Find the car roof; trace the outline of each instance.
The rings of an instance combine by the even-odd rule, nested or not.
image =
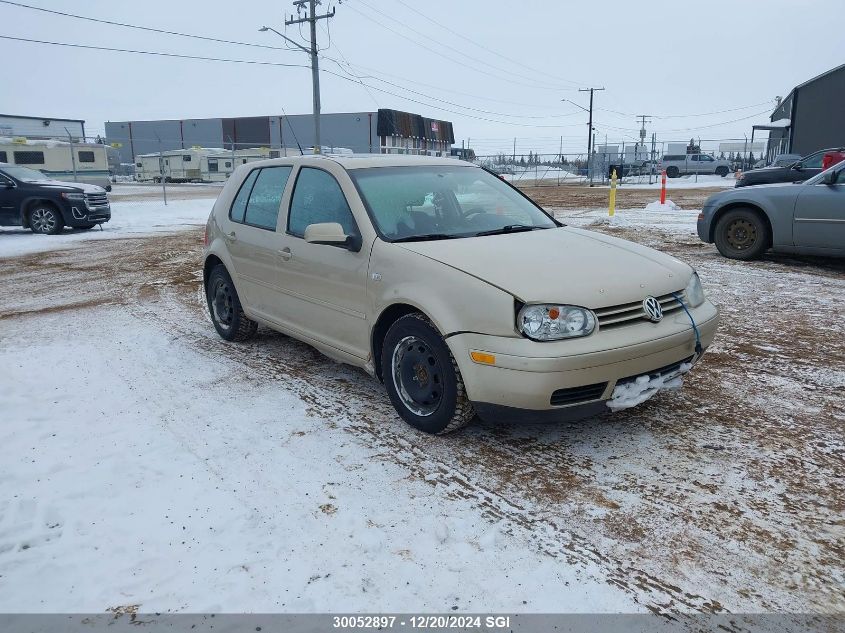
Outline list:
[[[451,157],[436,157],[412,155],[380,154],[359,154],[339,155],[327,154],[319,155],[308,154],[299,156],[277,158],[250,162],[249,166],[290,165],[318,165],[327,161],[333,161],[348,170],[378,167],[428,166],[455,166],[478,167],[474,164]]]

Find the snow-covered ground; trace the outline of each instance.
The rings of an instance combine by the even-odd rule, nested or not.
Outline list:
[[[486,520],[467,500],[446,502],[430,482],[413,477],[395,462],[336,428],[347,424],[314,409],[302,395],[271,376],[251,373],[222,353],[213,361],[196,350],[192,339],[164,335],[156,324],[122,309],[89,311],[85,328],[65,314],[47,314],[3,325],[0,363],[14,379],[1,388],[4,419],[0,434],[3,498],[0,502],[0,612],[102,612],[109,607],[140,604],[145,612],[404,611],[410,606],[434,610],[486,611],[492,598],[503,611],[590,612],[641,610],[624,592],[596,577],[597,570],[558,562],[509,537],[498,523]],[[216,346],[210,324],[198,322],[195,335]],[[431,478],[449,475],[432,468]]]
[[[576,182],[581,183],[586,181],[585,177],[557,167],[538,166],[536,167],[523,167],[509,168],[515,173],[508,173],[502,174],[502,178],[510,182],[517,183],[528,181],[551,181],[551,180],[570,183]]]
[[[548,209],[554,214],[556,218],[569,225],[587,228],[594,226],[606,225],[611,228],[620,228],[652,230],[656,229],[675,234],[690,236],[697,235],[696,226],[699,210],[672,209],[668,204],[662,208],[658,201],[649,205],[643,209],[616,209],[614,217],[610,219],[607,209],[572,210],[568,209]],[[667,199],[667,203],[672,202]]]
[[[162,196],[162,184],[128,182],[130,183],[115,183],[112,190],[109,195],[111,199],[118,199],[128,196],[136,196],[140,194],[148,194],[158,196]],[[181,193],[187,191],[196,192],[207,191],[209,196],[215,197],[225,183],[221,182],[218,183],[188,183],[166,184],[167,193]]]
[[[85,246],[93,240],[112,239],[144,235],[160,232],[169,232],[179,228],[204,224],[207,220],[217,194],[217,190],[212,190],[207,198],[171,201],[165,206],[161,200],[137,201],[121,201],[119,196],[114,196],[111,206],[112,219],[98,228],[83,231],[66,229],[59,235],[41,235],[20,227],[0,227],[0,258],[75,247]]]

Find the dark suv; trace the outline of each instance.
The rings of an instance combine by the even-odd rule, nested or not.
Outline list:
[[[43,173],[29,168],[0,162],[0,226],[22,226],[38,233],[57,234],[66,226],[79,229],[89,229],[110,220],[111,214],[107,193],[103,187],[82,183],[49,180]]]
[[[776,166],[750,170],[743,173],[736,181],[735,187],[740,187],[763,184],[803,182],[823,171],[823,163],[825,154],[832,152],[842,152],[845,148],[831,148],[817,151],[802,158],[786,166]]]

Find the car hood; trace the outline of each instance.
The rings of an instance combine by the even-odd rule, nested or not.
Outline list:
[[[689,266],[670,256],[634,243],[593,232],[568,227],[488,236],[424,242],[404,242],[396,246],[430,258],[495,286],[524,302],[555,302],[597,308],[638,301],[649,295],[657,296],[684,289],[692,271]]]
[[[105,193],[105,189],[96,185],[86,183],[70,182],[54,180],[38,180],[36,181],[27,181],[27,184],[42,187],[49,189],[76,191],[84,193]]]

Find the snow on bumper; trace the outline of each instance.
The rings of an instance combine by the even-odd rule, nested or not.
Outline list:
[[[611,397],[606,403],[607,407],[614,411],[630,408],[638,405],[649,399],[661,390],[679,390],[683,384],[683,375],[690,371],[695,362],[681,363],[677,370],[664,374],[642,375],[625,382],[618,382],[613,390]]]

